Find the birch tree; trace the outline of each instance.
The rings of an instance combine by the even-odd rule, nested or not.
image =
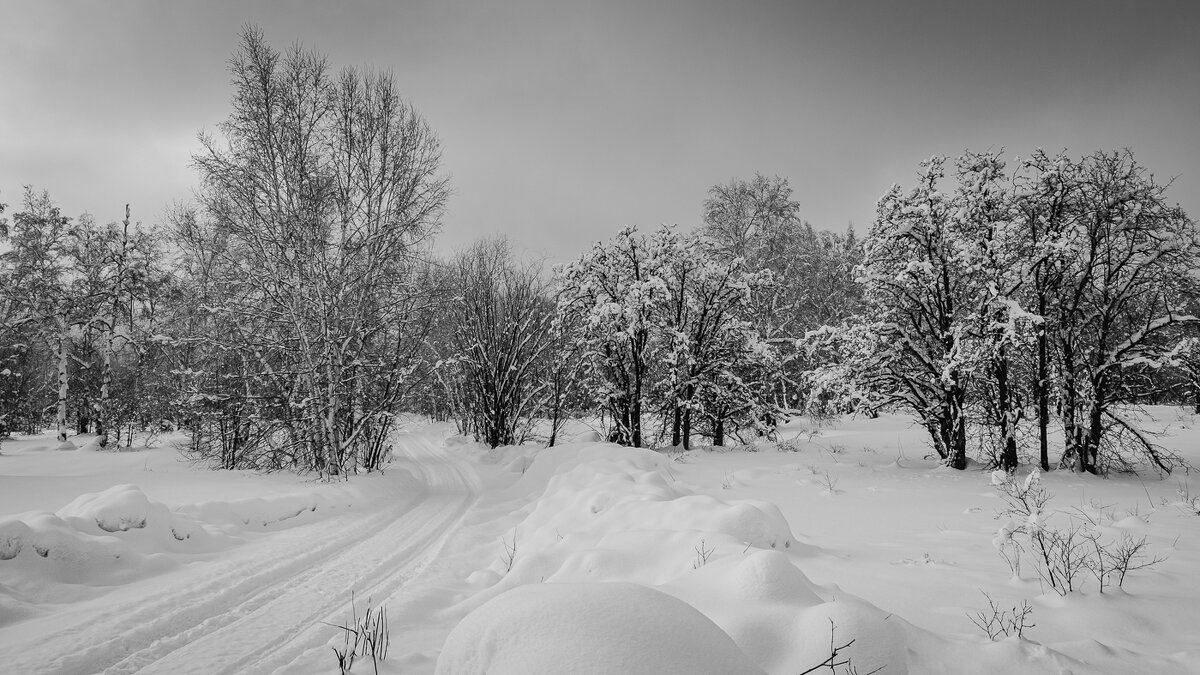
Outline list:
[[[275,422],[290,451],[323,474],[334,475],[363,463],[372,468],[379,454],[374,451],[412,383],[424,331],[431,321],[432,300],[422,290],[421,246],[436,228],[447,194],[446,180],[439,175],[440,143],[424,120],[400,96],[390,74],[349,69],[334,74],[323,56],[297,46],[282,54],[269,46],[258,29],[249,28],[229,64],[234,86],[231,115],[218,127],[220,138],[202,133],[203,152],[193,158],[201,176],[204,216],[223,240],[217,263],[223,268],[222,301],[209,310],[226,316],[236,332],[223,348],[236,351],[247,372],[266,384],[278,404]]]
[[[72,342],[71,329],[77,324],[81,309],[71,294],[70,263],[67,249],[70,236],[70,219],[64,216],[45,191],[37,192],[26,186],[22,210],[14,215],[10,236],[11,249],[5,253],[9,290],[7,327],[11,330],[21,328],[26,335],[35,335],[49,345],[53,353],[55,425],[59,442],[66,442],[68,431],[69,363]]]

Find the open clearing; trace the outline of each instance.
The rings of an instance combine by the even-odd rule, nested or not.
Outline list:
[[[80,436],[77,451],[55,451],[51,435],[8,439],[0,448],[0,659],[8,672],[336,673],[332,647],[343,644],[339,625],[370,604],[388,608],[392,648],[378,672],[501,672],[523,663],[536,672],[535,654],[571,671],[633,662],[646,670],[681,661],[678,634],[650,632],[643,642],[621,633],[623,623],[697,625],[689,653],[713,664],[746,657],[749,669],[795,674],[829,657],[831,637],[857,672],[910,673],[962,672],[1197,673],[1200,654],[1200,516],[1195,512],[1200,483],[1187,474],[1097,477],[1054,471],[1040,477],[1051,495],[1046,523],[1088,522],[1103,538],[1146,537],[1146,554],[1164,561],[1103,590],[1085,574],[1081,590],[1060,597],[1027,561],[1016,579],[995,546],[1003,502],[987,470],[953,471],[926,457],[922,431],[903,415],[875,419],[845,419],[816,433],[802,420],[788,427],[783,442],[734,451],[651,452],[584,440],[548,450],[530,446],[489,449],[455,436],[448,425],[427,424],[396,437],[393,462],[386,472],[328,484],[290,475],[211,471],[180,461],[170,442],[125,454],[98,452]],[[1196,463],[1200,458],[1199,419],[1177,408],[1154,408],[1148,426],[1166,431],[1166,443]],[[1030,603],[1024,636],[990,640],[968,617],[989,607],[985,592],[1003,610]],[[657,594],[609,620],[606,608],[643,592],[607,582],[630,582]],[[737,647],[703,637],[714,623]],[[368,658],[354,672],[374,672]],[[543,583],[561,586],[513,591]]]

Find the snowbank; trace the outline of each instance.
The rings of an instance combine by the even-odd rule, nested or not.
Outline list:
[[[505,535],[504,552],[485,570],[473,576],[476,585],[498,580],[499,584],[473,600],[475,606],[509,588],[544,581],[634,581],[652,586],[662,584],[714,557],[739,554],[751,549],[802,550],[779,510],[770,503],[753,500],[726,501],[693,493],[672,477],[669,460],[655,452],[603,444],[578,444],[548,449],[540,452],[509,492],[541,492],[520,522]]]
[[[97,585],[117,584],[174,566],[177,562],[163,554],[213,552],[228,545],[228,538],[208,530],[193,518],[173,512],[160,502],[151,501],[137,486],[125,484],[78,497],[56,512],[29,512],[0,519],[0,571],[17,574],[27,585],[51,582]]]
[[[467,616],[448,636],[435,670],[439,675],[556,675],[561,673],[588,674],[658,675],[664,673],[727,675],[762,673],[723,631],[690,605],[668,595],[637,584],[623,583],[567,584],[546,583],[523,586],[496,597]]]
[[[353,504],[353,491],[331,486],[306,492],[226,501],[207,501],[173,508],[149,498],[137,485],[121,484],[99,492],[80,495],[55,512],[28,512],[0,518],[0,580],[20,582],[14,587],[38,589],[45,594],[52,583],[103,586],[121,584],[172,568],[184,561],[180,556],[222,551],[237,543],[246,531],[284,527],[305,520],[315,512],[347,508]]]
[[[501,663],[517,672],[530,664],[544,637],[521,640],[504,625],[520,625],[535,600],[563,604],[563,615],[552,612],[535,620],[547,622],[546,635],[573,645],[583,635],[608,649],[565,667],[545,661],[546,672],[572,672],[593,657],[606,666],[589,672],[626,672],[625,666],[604,660],[617,657],[657,663],[658,652],[620,651],[611,646],[625,642],[624,627],[587,623],[570,612],[588,614],[591,601],[605,607],[612,589],[640,583],[641,590],[620,593],[669,594],[720,632],[715,639],[699,629],[684,646],[663,652],[662,668],[645,672],[692,672],[691,667],[680,663],[680,654],[701,653],[711,645],[733,644],[758,669],[773,673],[799,673],[829,658],[831,638],[839,648],[853,640],[839,655],[864,672],[908,673],[903,623],[865,601],[816,587],[793,562],[817,553],[811,546],[799,542],[775,504],[753,499],[724,499],[696,493],[675,475],[679,466],[659,453],[601,443],[584,443],[542,450],[507,492],[515,502],[524,504],[504,538],[500,557],[467,578],[477,592],[458,607],[471,612],[444,646],[438,672],[478,672]],[[491,647],[472,647],[492,640],[506,660],[494,661]]]

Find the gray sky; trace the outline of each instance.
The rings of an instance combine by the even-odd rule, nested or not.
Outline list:
[[[0,0],[0,200],[16,209],[24,183],[47,189],[69,215],[90,211],[103,221],[118,219],[129,201],[138,220],[156,222],[170,202],[189,199],[197,179],[189,163],[198,130],[211,129],[227,115],[231,91],[225,67],[244,23],[258,24],[277,48],[297,40],[328,55],[335,65],[368,65],[393,70],[401,90],[440,135],[454,192],[445,218],[440,248],[451,250],[484,235],[503,231],[518,247],[565,261],[626,224],[694,226],[710,185],[759,172],[789,177],[804,218],[821,228],[867,230],[876,200],[891,183],[911,184],[917,161],[934,154],[1005,147],[1010,158],[1040,147],[1079,154],[1128,146],[1159,179],[1178,178],[1169,196],[1198,218],[1200,207],[1200,2],[1025,1],[631,2],[604,0],[369,2],[65,2]]]

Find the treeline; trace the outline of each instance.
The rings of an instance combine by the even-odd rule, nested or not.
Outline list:
[[[879,200],[876,220],[865,242],[858,280],[863,290],[863,312],[856,319],[812,336],[805,343],[823,364],[808,374],[818,395],[848,408],[875,410],[895,405],[917,412],[939,455],[954,467],[965,467],[971,440],[979,441],[978,453],[1000,467],[1013,468],[1030,447],[1043,468],[1048,469],[1051,426],[1061,426],[1063,464],[1092,473],[1128,468],[1142,459],[1167,472],[1181,460],[1154,442],[1130,413],[1128,403],[1198,401],[1196,336],[1199,244],[1197,227],[1130,152],[1098,153],[1079,159],[1039,152],[1008,167],[998,153],[966,153],[952,163],[937,157],[921,165],[916,187],[894,187]]]
[[[196,203],[175,208],[154,228],[126,220],[105,225],[62,215],[47,193],[28,189],[2,236],[0,279],[5,290],[0,308],[0,420],[7,428],[30,433],[55,425],[63,441],[70,430],[99,433],[102,445],[129,444],[135,431],[183,427],[190,432],[189,452],[224,468],[299,469],[331,475],[380,467],[397,414],[410,411],[451,420],[490,445],[521,442],[547,419],[550,443],[566,417],[602,411],[612,439],[626,444],[689,443],[696,432],[716,440],[764,432],[797,401],[802,364],[793,340],[798,327],[848,315],[856,294],[849,281],[859,247],[847,238],[815,231],[801,220],[785,180],[760,177],[713,188],[705,237],[666,229],[647,236],[629,230],[556,273],[517,259],[502,241],[483,242],[448,261],[429,254],[448,191],[436,136],[384,74],[349,69],[334,73],[321,55],[298,47],[279,53],[251,28],[229,64],[234,87],[230,114],[192,160],[201,180]]]
[[[712,188],[705,227],[685,234],[667,226],[647,234],[630,227],[549,275],[538,267],[516,261],[503,241],[484,241],[451,261],[445,272],[449,301],[430,337],[437,387],[429,389],[428,409],[457,419],[460,429],[494,446],[522,442],[542,423],[551,444],[566,418],[599,415],[610,440],[630,446],[689,446],[697,433],[717,445],[772,434],[779,420],[798,413],[804,402],[804,371],[811,367],[796,338],[827,321],[848,318],[858,303],[858,291],[851,278],[860,250],[853,237],[817,231],[799,219],[786,180],[757,177]]]
[[[1037,153],[1009,168],[996,152],[924,162],[916,187],[885,193],[866,238],[817,230],[803,220],[786,179],[757,175],[712,187],[696,230],[629,228],[553,271],[516,255],[503,240],[485,240],[444,261],[430,253],[448,193],[437,137],[383,73],[331,69],[322,55],[296,47],[281,54],[251,28],[231,61],[232,113],[193,160],[201,181],[195,204],[174,208],[156,228],[125,220],[105,225],[64,217],[47,194],[29,188],[9,221],[0,215],[0,424],[15,431],[96,431],[105,445],[129,444],[134,431],[182,427],[190,432],[189,453],[223,468],[292,469],[334,475],[382,467],[399,414],[410,412],[456,422],[460,430],[492,446],[536,440],[552,444],[566,419],[597,416],[610,441],[637,446],[691,446],[698,436],[717,446],[769,436],[789,417],[914,410],[946,463],[962,469],[970,452],[1006,469],[1030,458],[1048,468],[1051,433],[1062,433],[1065,463],[1097,473],[1145,459],[1164,471],[1178,463],[1125,415],[1126,403],[1200,401],[1200,348],[1196,336],[1197,228],[1129,153],[1100,153],[1080,159]]]

